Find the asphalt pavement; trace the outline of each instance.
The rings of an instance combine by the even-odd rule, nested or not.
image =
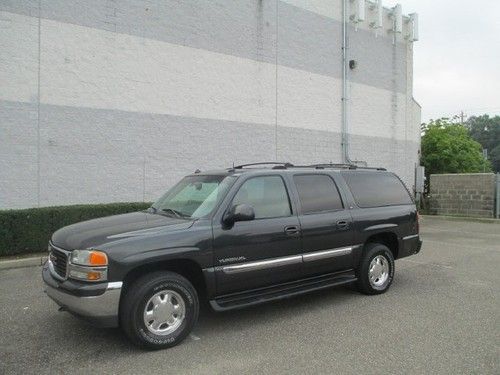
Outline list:
[[[365,296],[348,287],[341,287],[247,309],[219,314],[204,308],[193,334],[180,345],[171,349],[151,352],[138,349],[130,344],[118,329],[97,329],[64,312],[58,312],[56,306],[43,292],[40,267],[0,270],[0,374],[179,374],[183,373],[206,374],[296,374],[348,374],[500,374],[500,224],[454,221],[425,217],[421,223],[424,245],[421,254],[396,261],[396,275],[392,286],[385,295]]]

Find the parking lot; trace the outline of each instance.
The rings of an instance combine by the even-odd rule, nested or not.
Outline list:
[[[23,373],[94,373],[98,374],[133,373],[190,373],[209,374],[232,373],[264,374],[287,373],[360,373],[370,374],[395,373],[500,373],[500,224],[445,220],[440,218],[424,217],[421,224],[424,247],[419,255],[396,261],[396,275],[392,287],[385,295],[365,297],[347,286],[242,310],[218,314],[205,309],[201,313],[200,320],[192,335],[179,346],[168,350],[153,352],[140,350],[129,344],[118,329],[100,329],[94,328],[66,313],[57,311],[57,306],[44,295],[39,267],[6,270],[0,271],[0,374]]]

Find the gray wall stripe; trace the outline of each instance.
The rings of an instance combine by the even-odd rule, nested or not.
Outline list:
[[[275,127],[268,125],[135,112],[49,105],[40,104],[40,149],[37,151],[37,104],[0,101],[0,123],[6,136],[0,139],[0,208],[32,207],[37,205],[36,196],[37,186],[40,182],[40,206],[60,204],[153,200],[184,175],[198,168],[206,169],[226,167],[232,164],[274,159],[275,153]],[[340,160],[340,134],[336,132],[303,129],[278,126],[278,159],[298,163],[310,163]],[[351,135],[353,152],[374,165],[384,166],[396,172],[411,186],[415,161],[411,157],[405,166],[401,161],[405,152],[417,158],[418,142],[379,137]],[[36,161],[40,157],[40,176],[37,178]]]
[[[106,0],[40,0],[42,18],[162,41],[246,58],[290,67],[337,78],[341,78],[341,22],[277,0],[186,1],[168,0],[150,2],[135,0],[124,0],[117,2]],[[406,89],[406,44],[398,42],[393,46],[391,38],[380,35],[376,37],[374,32],[350,28],[350,55],[360,63],[351,76],[352,81],[404,93]],[[8,1],[0,0],[0,10],[32,16],[38,14],[38,1],[30,0]],[[276,12],[280,15],[277,21]]]

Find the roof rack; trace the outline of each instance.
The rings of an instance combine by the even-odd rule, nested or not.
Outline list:
[[[232,168],[230,169],[242,169],[245,167],[263,165],[274,165],[273,169],[285,169],[289,167],[293,167],[293,164],[292,164],[288,162],[259,162],[255,163],[251,163],[239,165]]]
[[[359,167],[358,166],[354,164],[342,163],[323,163],[319,164],[314,164],[306,166],[306,167],[319,169],[332,168],[339,168],[356,169]]]
[[[336,168],[357,169],[362,169],[375,170],[386,171],[386,168],[378,167],[369,167],[359,166],[355,164],[333,163],[327,163],[329,164],[323,163],[325,164],[316,164],[305,166],[304,167],[314,168],[319,169],[332,168]]]
[[[386,168],[378,167],[367,167],[359,166],[355,164],[343,163],[325,163],[306,165],[294,165],[288,162],[259,162],[255,163],[251,163],[239,165],[227,169],[229,170],[242,169],[246,167],[256,166],[271,165],[273,166],[272,169],[277,169],[300,168],[307,168],[324,169],[328,168],[347,169],[356,169],[373,170],[386,171]]]

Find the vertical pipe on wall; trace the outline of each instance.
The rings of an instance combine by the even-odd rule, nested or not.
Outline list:
[[[41,32],[41,0],[39,0],[38,3],[38,54],[37,95],[37,206],[40,207],[41,201],[41,154],[41,145],[40,118],[40,113],[41,91]]]
[[[342,122],[341,137],[342,159],[342,163],[353,164],[361,164],[367,167],[367,161],[353,160],[349,156],[349,134],[348,109],[348,99],[347,95],[348,79],[348,72],[347,68],[348,64],[347,59],[347,25],[348,21],[347,10],[347,0],[342,0],[342,97],[341,102]]]
[[[347,44],[347,0],[343,0],[342,3],[342,90],[341,107],[342,119],[341,136],[342,158],[342,163],[352,163],[349,157],[348,148],[348,132],[347,109],[347,50],[346,52]]]
[[[276,6],[275,10],[276,14],[276,18],[275,23],[276,21],[275,38],[276,38],[275,43],[275,160],[278,161],[278,65],[279,61],[278,56],[278,49],[279,19],[279,2],[280,1],[276,0]]]

